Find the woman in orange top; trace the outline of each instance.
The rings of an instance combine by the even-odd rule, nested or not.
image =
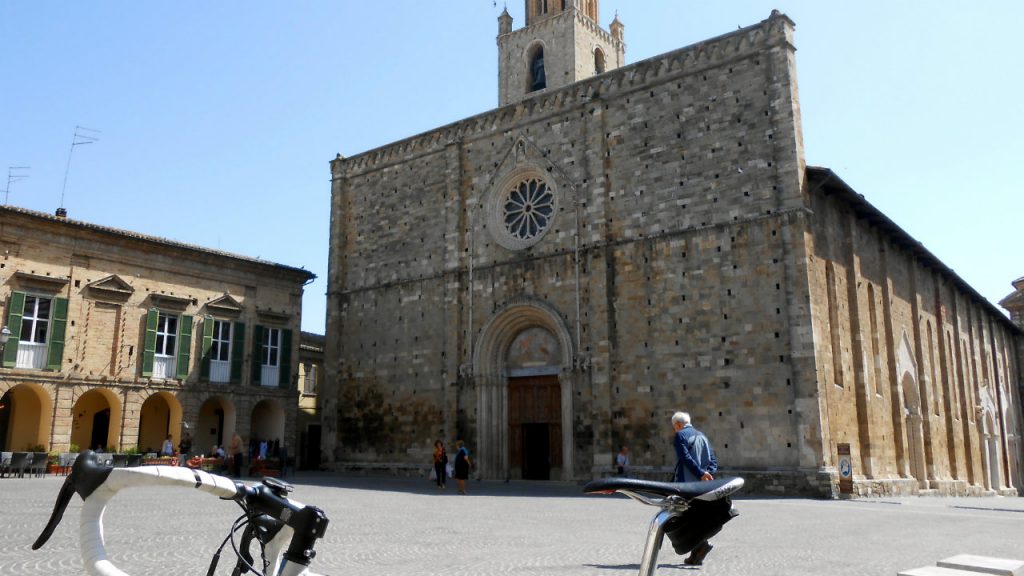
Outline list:
[[[433,465],[438,489],[442,489],[446,488],[447,469],[448,460],[443,441],[437,440],[434,445],[433,458]]]

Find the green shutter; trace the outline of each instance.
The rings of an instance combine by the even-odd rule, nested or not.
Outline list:
[[[206,315],[203,319],[203,332],[201,346],[200,377],[205,380],[208,380],[210,376],[211,362],[212,341],[213,337],[214,321],[213,317]]]
[[[231,370],[230,381],[233,383],[238,383],[242,380],[245,346],[245,324],[241,322],[235,322],[233,325],[231,351]]]
[[[176,366],[176,378],[182,380],[187,379],[189,372],[189,368],[193,327],[193,317],[188,315],[182,315],[179,320],[178,347]]]
[[[12,333],[4,348],[3,367],[7,368],[11,368],[15,367],[17,359],[18,344],[22,327],[22,319],[25,301],[25,292],[12,291],[8,308],[7,327]]]
[[[292,338],[292,330],[288,329],[281,330],[281,339],[279,375],[279,386],[282,388],[289,388],[291,381],[291,360]]]
[[[262,325],[255,325],[254,330],[251,364],[252,385],[261,385],[263,335],[264,329]]]
[[[68,310],[68,298],[55,297],[53,300],[53,308],[49,338],[46,368],[49,370],[60,370],[62,365],[62,361],[65,344],[65,337],[67,324]]]
[[[142,368],[141,376],[145,377],[151,377],[153,372],[156,341],[156,332],[159,312],[155,309],[151,309],[147,311],[143,349]]]

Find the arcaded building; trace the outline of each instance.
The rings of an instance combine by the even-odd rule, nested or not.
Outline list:
[[[337,469],[425,473],[434,439],[467,441],[481,478],[583,480],[609,473],[620,445],[630,446],[636,473],[663,480],[674,464],[669,415],[686,409],[711,439],[727,474],[742,474],[756,491],[811,494],[1015,493],[1020,483],[1020,329],[830,170],[805,165],[795,61],[794,22],[776,11],[760,23],[628,66],[623,63],[625,26],[615,18],[607,31],[599,25],[599,1],[528,2],[525,26],[515,30],[507,11],[498,19],[499,108],[383,147],[333,161],[324,420],[325,451]]]
[[[237,430],[247,442],[257,437],[295,446],[298,397],[299,332],[303,286],[315,276],[306,270],[9,206],[0,207],[0,300],[5,328],[11,333],[4,348],[0,382],[0,440],[7,451],[41,447],[47,451],[94,448],[115,451],[156,451],[169,433],[176,447],[184,431],[191,433],[194,453],[209,453],[214,444],[225,445]]]

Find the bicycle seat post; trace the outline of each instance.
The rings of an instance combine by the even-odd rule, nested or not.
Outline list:
[[[665,531],[664,525],[669,520],[677,513],[671,509],[663,509],[652,519],[648,532],[643,555],[640,565],[639,576],[654,576],[657,568],[657,562]]]

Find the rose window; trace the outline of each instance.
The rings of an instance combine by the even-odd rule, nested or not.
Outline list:
[[[502,209],[502,215],[505,229],[515,240],[524,241],[535,239],[547,229],[555,212],[554,196],[546,183],[538,178],[530,178],[520,182],[507,193]]]

